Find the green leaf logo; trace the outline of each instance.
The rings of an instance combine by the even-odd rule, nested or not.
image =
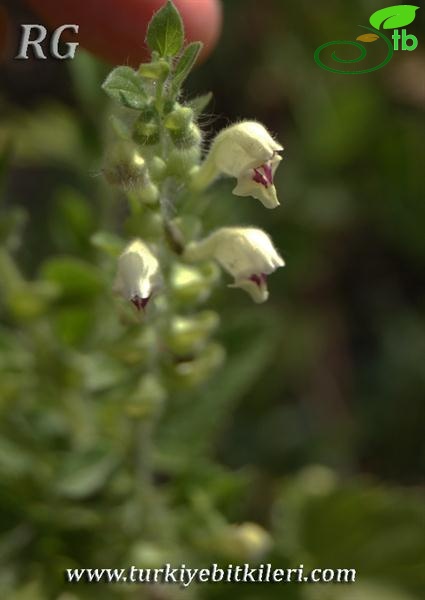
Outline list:
[[[396,5],[379,10],[372,14],[370,18],[370,23],[374,28],[379,30],[381,26],[385,29],[392,29],[404,27],[408,25],[414,21],[416,10],[420,7],[411,5]]]

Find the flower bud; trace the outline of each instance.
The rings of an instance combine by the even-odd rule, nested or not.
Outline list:
[[[159,198],[159,192],[158,187],[154,184],[148,179],[145,184],[137,189],[137,196],[140,201],[147,205],[154,205],[158,202]]]
[[[158,336],[154,327],[146,326],[142,328],[131,328],[126,335],[115,342],[111,351],[113,357],[128,366],[149,366],[156,357],[158,350]]]
[[[145,309],[154,291],[159,287],[161,278],[159,268],[159,263],[146,244],[140,240],[136,240],[130,243],[118,259],[118,270],[114,287],[114,291],[118,292],[127,300],[129,300],[136,306],[137,310]]]
[[[193,148],[200,148],[201,138],[202,140],[201,132],[199,128],[193,121],[194,114],[191,108],[182,106],[177,104],[173,110],[168,114],[165,120],[165,125],[174,144],[179,150],[189,150]],[[187,170],[194,166],[192,163]]]
[[[185,389],[198,386],[207,381],[216,370],[223,364],[225,357],[225,352],[222,346],[216,343],[210,343],[202,350],[201,354],[193,358],[186,360],[181,360],[172,365],[169,370],[169,373],[172,378],[172,384],[181,388]]]
[[[176,148],[183,150],[187,150],[195,147],[199,147],[201,143],[202,139],[201,131],[198,126],[194,123],[190,123],[189,126],[179,129],[169,130],[169,134]]]
[[[159,545],[144,540],[135,544],[130,549],[130,559],[128,564],[143,565],[145,568],[150,569],[159,568],[170,561],[169,548],[164,548]]]
[[[134,124],[133,135],[133,139],[136,143],[140,145],[145,146],[155,145],[159,143],[160,135],[158,125],[154,122],[150,122],[146,123],[142,121],[138,121]]]
[[[172,319],[170,325],[169,330],[166,337],[167,345],[172,352],[180,356],[192,354],[200,350],[207,340],[209,336],[218,325],[219,319],[217,314],[212,311],[204,311],[196,315],[189,317],[177,316]]]
[[[254,228],[225,227],[218,230],[205,239],[199,242],[193,242],[186,247],[184,257],[189,261],[203,260],[213,258],[230,274],[234,277],[235,281],[230,287],[238,287],[248,292],[256,304],[268,300],[267,275],[284,265],[284,261],[275,249],[269,236],[260,229]]]
[[[184,305],[204,302],[210,295],[213,287],[220,275],[218,267],[213,262],[209,262],[197,267],[179,263],[175,263],[172,269],[170,283],[174,295],[177,301]]]
[[[154,180],[162,180],[166,172],[167,166],[165,162],[161,157],[155,156],[150,160],[149,165],[149,171],[151,175]]]
[[[146,106],[141,112],[138,118],[133,125],[133,140],[138,144],[143,146],[150,145],[155,145],[159,143],[160,137],[160,132],[156,117],[157,117],[155,109],[151,106]]]
[[[168,75],[170,71],[170,67],[165,60],[161,60],[148,63],[144,63],[139,66],[138,73],[143,77],[147,79],[160,80],[165,80]]]
[[[188,107],[179,106],[168,114],[165,120],[165,127],[171,131],[186,130],[189,126],[193,120],[193,110]]]
[[[144,159],[138,152],[134,144],[126,141],[120,141],[112,146],[106,154],[103,167],[103,173],[106,179],[110,184],[122,186],[126,188],[133,187],[142,183],[144,179],[146,171],[146,167]]]
[[[135,192],[132,196],[138,202],[142,202],[149,205],[156,204],[159,197],[159,191],[157,187],[151,180],[150,175],[145,159],[137,151],[133,143],[123,142],[118,142],[108,154],[104,169],[104,174],[109,183],[120,185],[125,188],[128,192]]]
[[[167,164],[167,173],[171,176],[185,180],[190,177],[191,170],[199,164],[201,156],[201,150],[200,145],[196,145],[188,149],[181,149],[175,148],[170,152]]]
[[[152,374],[146,374],[141,379],[137,388],[126,403],[126,410],[129,415],[136,418],[149,418],[158,414],[162,408],[166,398],[166,391],[156,376]]]
[[[220,173],[237,178],[237,185],[232,192],[237,196],[252,196],[260,201],[267,209],[276,208],[279,204],[273,180],[275,172],[281,160],[278,153],[284,148],[274,140],[262,124],[252,121],[245,121],[238,124],[230,126],[219,133],[213,142],[209,153],[205,161],[199,170],[194,176],[193,185],[196,190],[207,186]]]
[[[269,533],[257,523],[247,522],[236,525],[227,525],[217,532],[215,545],[219,551],[229,558],[239,561],[250,561],[255,562],[261,560],[271,550],[273,542]]]

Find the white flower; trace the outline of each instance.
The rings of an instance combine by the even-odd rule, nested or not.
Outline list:
[[[283,150],[282,146],[274,140],[262,124],[252,121],[246,121],[230,126],[219,133],[213,142],[207,158],[194,178],[194,186],[203,187],[208,184],[220,173],[235,177],[239,180],[232,193],[239,196],[252,196],[261,201],[265,207],[271,209],[277,207],[279,203],[273,181],[275,172],[282,159],[278,153]]]
[[[146,244],[140,240],[136,239],[128,245],[118,259],[118,270],[114,286],[114,290],[122,295],[125,299],[129,300],[135,305],[138,310],[144,309],[156,288],[160,285],[160,278],[159,264],[156,258]]]
[[[218,230],[205,239],[199,242],[193,242],[187,246],[184,256],[189,261],[205,260],[213,257],[228,273],[234,277],[234,284],[229,287],[237,287],[247,291],[255,302],[260,303],[266,301],[269,295],[267,287],[267,276],[285,264],[283,260],[274,247],[270,237],[260,229],[247,227],[226,227]]]

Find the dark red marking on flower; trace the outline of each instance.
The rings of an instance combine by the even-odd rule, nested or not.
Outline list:
[[[141,298],[140,296],[136,295],[131,298],[131,302],[134,304],[138,311],[143,310],[144,310],[150,299],[150,296],[146,298]]]
[[[274,184],[273,183],[273,173],[272,168],[270,164],[267,163],[263,165],[263,169],[265,174],[265,176],[270,185]]]
[[[272,167],[267,163],[266,163],[260,167],[254,169],[253,181],[262,185],[267,188],[273,184],[273,174]]]
[[[259,169],[254,169],[253,181],[262,185],[266,187],[268,187],[268,182],[265,176],[261,173]]]
[[[267,275],[263,273],[259,273],[261,274],[254,274],[249,277],[249,280],[253,282],[259,287],[266,284],[267,280]]]

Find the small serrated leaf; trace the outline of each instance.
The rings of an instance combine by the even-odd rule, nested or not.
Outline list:
[[[369,34],[364,34],[357,37],[356,40],[358,41],[370,43],[375,41],[379,39],[379,36],[375,34],[371,33]]]
[[[113,99],[119,102],[123,105],[127,107],[139,110],[145,105],[146,100],[146,96],[141,79],[135,71],[130,67],[125,66],[121,66],[114,69],[108,76],[102,86],[103,90]]]
[[[404,27],[408,25],[414,21],[416,14],[416,10],[420,7],[412,5],[396,5],[381,9],[372,14],[369,21],[373,28],[380,30],[381,24],[384,29],[392,29]]]
[[[179,13],[171,0],[168,0],[167,4],[155,13],[148,26],[146,38],[147,45],[152,52],[156,52],[163,57],[173,57],[179,52],[183,44],[184,38],[184,31],[183,22]]]
[[[186,104],[194,111],[195,116],[199,116],[204,110],[210,102],[213,97],[212,91],[205,94],[194,98]]]
[[[193,68],[200,53],[204,45],[200,42],[193,42],[186,47],[175,68],[173,82],[173,88],[176,92],[178,90]]]

